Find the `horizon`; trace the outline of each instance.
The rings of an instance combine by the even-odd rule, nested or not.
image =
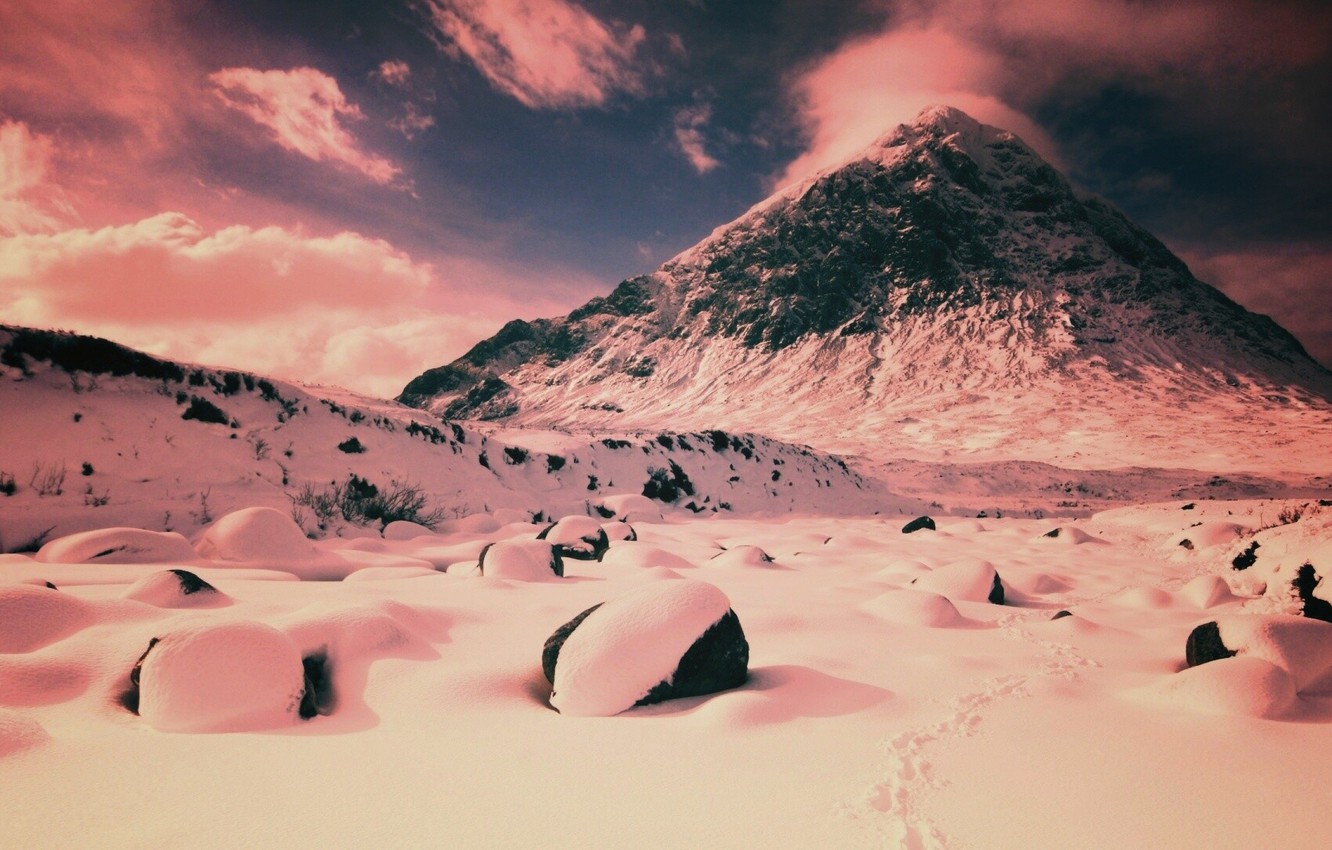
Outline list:
[[[930,104],[948,104],[1023,138],[1085,191],[1109,199],[1180,255],[1198,278],[1287,328],[1324,367],[1332,363],[1326,284],[1332,268],[1332,176],[1320,143],[1332,126],[1322,88],[1332,61],[1332,12],[1311,3],[1202,2],[1159,11],[1116,0],[1051,3],[906,3],[656,4],[641,2],[344,3],[331,10],[308,2],[167,4],[120,0],[90,8],[22,0],[0,11],[0,309],[9,323],[98,335],[161,356],[392,397],[419,372],[449,362],[511,320],[561,315],[688,248],[792,179],[835,164]]]

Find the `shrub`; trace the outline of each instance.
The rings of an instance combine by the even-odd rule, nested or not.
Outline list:
[[[566,459],[558,455],[547,455],[547,473],[553,473],[563,468],[566,464]]]
[[[66,466],[63,461],[57,466],[54,462],[48,465],[43,463],[35,463],[30,478],[30,486],[39,496],[56,495],[61,495],[63,491],[63,485],[67,472]]]
[[[354,436],[342,442],[337,445],[338,450],[350,454],[360,454],[365,452],[365,448],[358,438]]]
[[[510,465],[520,465],[526,462],[528,458],[528,451],[519,447],[505,447],[503,451],[506,457],[505,462]]]
[[[86,461],[82,463],[81,474],[86,477],[94,474],[94,468],[92,464]]]
[[[7,497],[12,496],[17,492],[17,486],[13,475],[0,470],[0,493]]]
[[[692,496],[696,493],[693,484],[678,464],[672,461],[669,465],[669,470],[656,467],[649,468],[649,477],[643,488],[642,496],[668,503],[674,503],[682,494]]]
[[[427,499],[418,485],[394,481],[383,488],[353,473],[345,482],[334,482],[321,491],[307,483],[296,496],[291,496],[294,511],[300,508],[309,509],[321,530],[326,529],[330,521],[340,516],[345,521],[361,525],[377,522],[382,526],[400,520],[413,522],[433,529],[444,517],[443,509],[427,510]]]
[[[182,414],[181,419],[186,420],[196,420],[201,422],[228,425],[230,420],[226,413],[214,404],[206,399],[196,396],[191,396],[189,407]]]

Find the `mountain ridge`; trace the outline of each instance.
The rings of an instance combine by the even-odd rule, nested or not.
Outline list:
[[[1078,196],[1068,181],[1012,133],[984,125],[957,110],[938,106],[887,133],[847,163],[783,188],[648,275],[633,278],[561,318],[511,323],[457,360],[413,379],[398,399],[452,418],[494,419],[518,426],[582,428],[683,426],[737,428],[844,452],[893,452],[907,457],[1046,460],[1103,467],[1130,463],[1271,468],[1283,451],[1252,452],[1255,431],[1311,436],[1327,427],[1332,376],[1272,319],[1249,312],[1193,275],[1162,243],[1103,200]],[[1212,445],[1170,446],[1172,435],[1142,433],[1181,408],[1221,426]],[[1119,437],[1098,448],[1094,439],[1067,439],[1070,428]],[[1236,415],[1257,427],[1235,429]],[[1293,466],[1306,468],[1314,458],[1297,457]]]

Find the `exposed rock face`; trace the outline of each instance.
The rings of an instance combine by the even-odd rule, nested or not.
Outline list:
[[[505,419],[515,424],[590,428],[723,428],[756,432],[836,450],[859,450],[891,439],[904,455],[914,445],[982,451],[972,441],[980,424],[994,435],[984,450],[1033,458],[1122,465],[1139,432],[1185,406],[1207,411],[1214,395],[1230,397],[1259,419],[1294,402],[1330,406],[1332,375],[1309,358],[1296,340],[1269,319],[1246,311],[1192,274],[1163,244],[1102,200],[1079,197],[1061,175],[1013,134],[980,124],[957,110],[936,107],[888,133],[848,163],[777,193],[650,275],[634,278],[562,318],[511,323],[458,360],[412,380],[399,399],[454,418]],[[1209,437],[1243,455],[1252,442],[1237,425]],[[1113,438],[1099,442],[1076,441],[1069,433],[1090,427]],[[995,421],[999,402],[1011,420],[1033,424],[1022,430]]]

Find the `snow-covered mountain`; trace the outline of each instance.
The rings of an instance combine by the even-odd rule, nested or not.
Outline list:
[[[559,319],[512,322],[453,363],[426,372],[407,384],[399,400],[451,418],[502,420],[505,424],[585,430],[722,428],[876,457],[940,461],[1037,460],[1074,467],[1175,466],[1196,469],[1321,471],[1332,432],[1332,376],[1274,321],[1247,311],[1192,274],[1163,244],[1101,199],[1081,197],[1057,171],[1013,134],[978,122],[957,110],[940,106],[889,132],[846,164],[785,188],[649,275],[632,279]]]
[[[175,363],[96,338],[0,325],[0,553],[33,548],[43,540],[89,528],[122,525],[154,530],[198,531],[232,509],[259,504],[292,513],[311,536],[376,532],[387,518],[431,519],[441,528],[462,517],[506,511],[505,516],[605,515],[618,496],[649,494],[667,513],[842,512],[918,509],[918,499],[894,500],[877,481],[865,480],[838,457],[754,435],[720,433],[607,433],[592,437],[550,432],[487,433],[432,417],[421,411],[324,387],[308,388],[241,372]]]

